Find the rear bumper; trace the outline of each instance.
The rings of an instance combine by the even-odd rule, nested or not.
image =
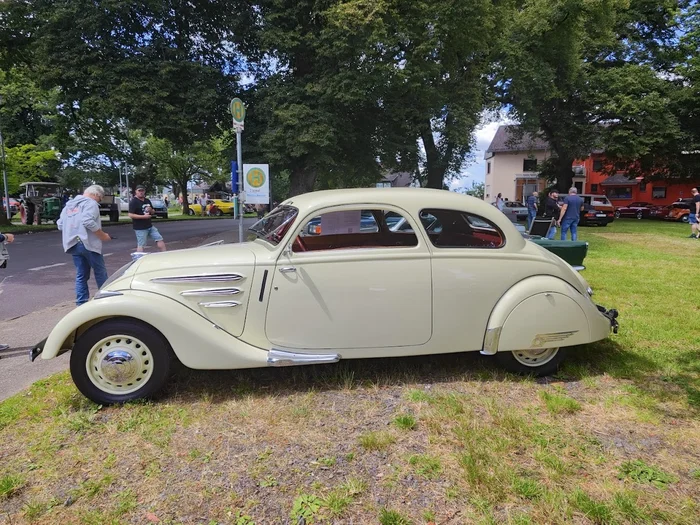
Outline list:
[[[610,328],[613,333],[618,333],[619,326],[619,322],[617,320],[618,315],[619,317],[619,312],[615,309],[607,309],[601,305],[595,305],[600,313],[609,320],[610,324]]]

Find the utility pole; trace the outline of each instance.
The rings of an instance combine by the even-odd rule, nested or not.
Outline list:
[[[243,218],[244,214],[243,209],[245,199],[243,180],[242,145],[242,134],[244,127],[244,122],[246,110],[243,101],[238,98],[234,98],[230,104],[230,109],[232,116],[232,126],[236,132],[237,152],[238,189],[239,227],[239,242],[243,242]]]
[[[6,161],[4,144],[4,140],[2,134],[1,125],[0,128],[0,146],[2,161],[3,184],[4,190],[5,206],[6,216],[9,222],[11,218],[10,205],[8,187],[6,168]],[[0,97],[0,103],[2,103],[2,97]]]

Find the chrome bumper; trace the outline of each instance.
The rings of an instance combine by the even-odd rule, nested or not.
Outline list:
[[[619,324],[617,320],[619,313],[616,309],[607,309],[600,305],[596,305],[599,312],[609,319],[612,331],[616,334],[618,333]]]

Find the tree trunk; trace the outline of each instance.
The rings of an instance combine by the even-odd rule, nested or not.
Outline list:
[[[290,177],[289,197],[313,191],[317,176],[316,172],[307,168],[295,168]]]
[[[424,146],[426,154],[426,159],[427,179],[426,188],[442,189],[446,167],[444,160],[440,152],[436,146],[430,125],[421,130],[421,136]]]
[[[557,184],[557,189],[559,193],[564,195],[567,194],[573,183],[573,175],[572,166],[574,159],[568,156],[559,156],[557,162],[556,176]]]

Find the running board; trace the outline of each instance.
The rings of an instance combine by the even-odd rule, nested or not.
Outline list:
[[[269,350],[267,361],[268,366],[280,367],[287,366],[333,363],[338,362],[342,357],[337,354],[305,354],[286,351],[275,349]]]

